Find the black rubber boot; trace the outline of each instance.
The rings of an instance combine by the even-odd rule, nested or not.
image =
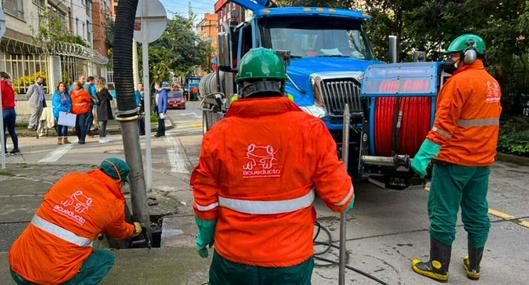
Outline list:
[[[485,247],[478,248],[474,247],[469,244],[468,249],[469,256],[464,257],[464,263],[463,265],[469,279],[474,280],[479,280],[480,276],[480,264],[482,259],[484,248]]]
[[[451,255],[451,247],[443,244],[432,237],[430,237],[431,242],[430,255],[430,260],[427,262],[423,262],[421,259],[417,258],[412,261],[412,268],[415,272],[419,274],[430,278],[440,282],[446,282],[448,279],[448,272]]]

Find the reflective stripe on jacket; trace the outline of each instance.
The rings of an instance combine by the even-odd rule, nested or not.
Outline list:
[[[126,239],[134,234],[134,226],[125,222],[125,201],[119,183],[99,170],[95,170],[87,173],[72,173],[65,176],[54,185],[45,196],[42,204],[36,213],[32,222],[15,242],[10,250],[9,259],[11,267],[14,271],[25,279],[34,283],[43,284],[61,284],[71,279],[79,272],[83,263],[92,253],[91,241],[95,239],[102,231],[118,239]]]
[[[442,146],[441,152],[436,159],[464,166],[485,166],[493,164],[495,160],[499,129],[499,120],[501,113],[501,91],[498,83],[485,69],[481,59],[470,65],[461,67],[446,83],[438,96],[436,117],[434,125],[427,137],[434,142]]]
[[[195,201],[193,206],[197,217],[206,220],[217,219],[215,238],[215,250],[224,258],[238,263],[270,267],[283,267],[296,265],[305,261],[313,255],[313,230],[316,214],[312,203],[317,194],[331,209],[338,212],[346,210],[354,196],[351,179],[348,175],[343,164],[338,158],[336,145],[324,123],[319,119],[303,112],[287,97],[238,100],[233,103],[226,117],[211,129],[204,137],[200,160],[191,177]]]

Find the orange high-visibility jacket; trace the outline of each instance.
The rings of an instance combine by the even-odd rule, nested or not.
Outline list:
[[[495,162],[497,144],[499,133],[499,121],[501,113],[501,91],[498,83],[485,69],[482,61],[478,60],[472,64],[461,67],[446,83],[440,92],[437,103],[437,111],[434,126],[427,136],[427,138],[442,146],[441,152],[436,159],[463,166],[488,166]]]
[[[313,229],[317,214],[312,204],[316,194],[333,210],[337,212],[346,210],[354,196],[352,182],[337,154],[337,147],[324,123],[319,119],[302,111],[287,97],[238,100],[233,103],[226,117],[216,125],[205,135],[199,162],[191,177],[195,201],[193,206],[197,217],[206,220],[217,219],[215,238],[215,249],[223,257],[237,263],[267,267],[286,267],[300,264],[313,256]]]
[[[28,281],[40,284],[60,284],[72,279],[80,270],[84,262],[93,252],[91,245],[82,242],[94,240],[101,232],[105,232],[115,238],[124,239],[131,237],[134,232],[134,226],[125,222],[125,202],[119,183],[99,170],[94,170],[87,173],[71,173],[59,180],[47,193],[42,204],[36,213],[30,224],[12,246],[9,256],[10,264],[13,270]],[[42,222],[47,226],[47,230],[43,230]],[[55,234],[49,231],[50,226]]]
[[[92,100],[90,95],[88,91],[84,89],[79,89],[81,90],[72,90],[71,94],[72,104],[72,113],[75,114],[83,114],[88,113],[91,108],[92,104]]]

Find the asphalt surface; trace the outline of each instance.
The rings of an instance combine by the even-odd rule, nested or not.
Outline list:
[[[429,253],[427,202],[428,192],[419,186],[402,191],[384,190],[366,182],[356,182],[355,187],[357,198],[355,209],[348,214],[347,233],[348,264],[374,276],[389,284],[435,284],[431,280],[419,276],[412,272],[410,266],[411,260],[416,257],[426,258]],[[49,187],[64,174],[70,171],[87,169],[109,156],[123,157],[123,149],[120,135],[111,135],[112,143],[98,144],[97,138],[87,140],[87,145],[57,146],[55,138],[40,138],[25,137],[20,139],[22,155],[8,157],[8,169],[0,172],[0,252],[8,250],[11,244],[25,227]],[[529,168],[499,161],[494,167],[490,182],[489,201],[492,226],[482,264],[482,277],[479,284],[528,284],[529,274],[526,269],[529,265]],[[168,112],[173,126],[165,138],[153,138],[153,188],[149,195],[154,202],[150,209],[151,214],[162,216],[170,215],[174,220],[192,219],[192,195],[189,183],[189,176],[198,159],[202,136],[201,113],[196,102],[189,102],[187,110],[176,110]],[[161,279],[148,268],[141,269],[141,264],[149,263],[148,255],[142,255],[140,251],[123,255],[126,261],[118,262],[112,276],[107,280],[108,284],[184,284],[184,282],[171,283],[170,279]],[[478,284],[465,278],[461,260],[466,253],[466,234],[459,220],[456,241],[453,247],[449,284]],[[333,243],[337,245],[339,233],[339,216],[328,210],[322,202],[318,200],[317,205],[319,222],[330,232]],[[312,284],[337,284],[338,267],[315,267]],[[347,284],[379,284],[355,272],[348,271],[346,276]],[[161,253],[155,257],[156,262],[178,266],[182,259],[172,259]],[[119,280],[127,274],[133,274],[153,277],[124,283]],[[328,259],[338,260],[337,251],[333,249],[322,256]],[[131,264],[128,255],[137,257],[142,256],[141,263]],[[317,240],[328,241],[327,235],[323,231]],[[201,278],[207,275],[207,267],[203,266]],[[187,247],[191,248],[195,245],[189,240]],[[0,284],[8,282],[0,276]],[[148,270],[151,274],[144,275],[142,270]],[[317,251],[325,249],[318,246]]]

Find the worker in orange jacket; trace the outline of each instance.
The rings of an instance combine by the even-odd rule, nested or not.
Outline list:
[[[412,263],[412,269],[419,274],[441,281],[448,281],[448,271],[451,254],[451,245],[455,238],[455,229],[459,207],[462,209],[462,220],[468,235],[468,256],[464,258],[464,268],[469,279],[480,279],[480,265],[490,226],[488,215],[487,193],[490,167],[495,161],[501,110],[501,92],[499,84],[484,68],[483,59],[485,51],[485,43],[481,37],[473,34],[465,34],[455,39],[450,45],[447,52],[450,58],[444,65],[445,70],[454,74],[443,87],[438,97],[436,118],[432,129],[412,162],[412,168],[421,176],[425,176],[429,161],[434,159],[431,189],[429,195],[428,208],[431,224],[429,232],[431,238],[430,261],[424,262],[417,258]]]
[[[89,129],[89,125],[91,122],[92,102],[93,104],[92,98],[88,90],[84,89],[84,85],[79,81],[75,81],[73,85],[73,89],[70,94],[72,102],[72,113],[77,115],[76,120],[76,131],[78,139],[78,144],[85,144],[85,138],[88,133]]]
[[[125,199],[121,190],[129,173],[129,167],[122,159],[110,158],[104,160],[97,169],[84,173],[70,173],[58,181],[47,193],[42,204],[32,219],[30,224],[12,246],[9,255],[12,276],[17,284],[99,284],[113,266],[115,258],[110,250],[94,250],[92,246],[94,241],[100,233],[104,232],[117,239],[127,239],[140,234],[142,229],[139,223],[130,224],[125,221]]]
[[[197,248],[202,257],[208,257],[208,246],[216,245],[209,277],[209,284],[310,284],[313,267],[313,230],[316,219],[316,212],[312,204],[317,194],[333,211],[340,212],[352,209],[354,202],[354,189],[343,163],[339,161],[335,143],[322,120],[303,112],[293,101],[283,95],[287,69],[283,61],[273,50],[258,48],[249,51],[241,60],[241,67],[236,79],[239,86],[240,99],[233,102],[226,117],[205,134],[198,166],[194,170],[191,179],[194,195],[194,209],[198,227]]]

